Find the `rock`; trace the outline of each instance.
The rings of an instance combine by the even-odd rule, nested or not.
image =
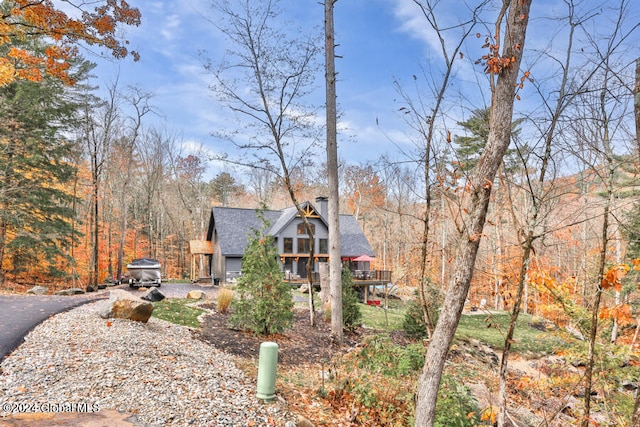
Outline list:
[[[205,298],[205,294],[203,291],[197,290],[191,290],[193,291],[189,291],[186,296],[187,299],[194,299],[198,300],[203,299]]]
[[[314,427],[313,423],[303,416],[298,414],[297,427]]]
[[[517,407],[509,410],[509,418],[512,422],[513,425],[524,426],[536,426],[543,425],[545,420],[540,418],[532,412],[522,407]]]
[[[110,290],[110,298],[101,309],[99,313],[102,318],[119,318],[146,323],[149,319],[153,311],[154,307],[152,303],[141,299],[123,290]]]
[[[140,297],[140,298],[147,301],[156,302],[165,299],[165,295],[160,292],[157,288],[153,287],[149,289]]]
[[[39,295],[43,295],[47,293],[49,289],[43,286],[34,286],[34,287],[28,290],[27,293],[28,294]]]
[[[497,400],[497,396],[493,395],[487,386],[483,383],[472,383],[470,384],[466,384],[470,391],[473,397],[477,402],[480,409],[486,408],[493,404]]]
[[[54,295],[60,295],[67,296],[80,294],[84,294],[85,292],[83,289],[79,288],[68,288],[70,289],[66,289],[60,290],[55,292]]]
[[[302,284],[298,289],[299,292],[304,293],[308,293],[309,291],[309,285],[307,284]]]

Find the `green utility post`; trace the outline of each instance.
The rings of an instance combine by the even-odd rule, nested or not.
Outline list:
[[[266,401],[274,400],[277,361],[278,357],[278,345],[274,342],[264,342],[260,344],[259,359],[258,375],[257,384],[257,397]]]

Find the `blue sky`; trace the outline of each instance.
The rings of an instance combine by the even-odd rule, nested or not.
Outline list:
[[[142,13],[142,25],[138,28],[125,28],[125,37],[131,41],[131,48],[140,52],[141,60],[135,63],[130,59],[115,61],[88,56],[88,60],[99,63],[95,71],[101,84],[113,81],[119,72],[119,87],[134,83],[154,94],[152,102],[163,117],[153,120],[182,138],[185,144],[202,145],[212,151],[228,149],[209,134],[223,124],[226,111],[215,99],[208,87],[210,79],[203,68],[199,50],[206,49],[214,62],[216,53],[222,53],[225,47],[212,25],[203,18],[200,13],[209,13],[208,2],[195,0],[172,1],[131,1]],[[425,44],[407,27],[408,21],[401,16],[407,0],[340,0],[335,9],[337,52],[343,59],[337,59],[339,107],[342,113],[341,157],[350,162],[376,161],[381,154],[395,150],[388,137],[400,140],[405,137],[394,100],[398,97],[392,85],[394,77],[402,79],[415,73],[425,49]],[[287,0],[282,3],[294,7],[288,11],[293,19],[307,26],[316,25],[320,30],[323,23],[323,6],[315,0]],[[318,94],[324,96],[324,81],[317,80]]]
[[[393,83],[396,78],[409,90],[414,85],[413,76],[418,76],[424,94],[429,92],[428,73],[436,73],[441,60],[436,40],[411,0],[339,0],[335,7],[336,42],[340,45],[335,52],[343,58],[337,59],[339,108],[341,113],[340,157],[348,162],[363,163],[377,160],[383,153],[395,158],[401,150],[411,149],[410,131],[398,110],[402,104]],[[113,61],[90,56],[86,58],[98,63],[96,73],[101,84],[113,81],[119,72],[119,86],[137,85],[154,94],[152,103],[162,116],[153,119],[153,125],[162,126],[182,140],[185,147],[202,147],[213,154],[230,149],[210,134],[227,123],[228,110],[217,101],[208,87],[212,78],[206,74],[198,51],[206,49],[209,58],[216,62],[226,47],[218,32],[202,15],[211,15],[208,0],[131,0],[131,4],[142,11],[142,25],[137,28],[125,28],[124,36],[141,55],[139,63],[131,60]],[[483,38],[470,37],[463,48],[465,59],[457,64],[455,76],[455,87],[449,94],[448,116],[453,124],[470,111],[488,105],[486,77],[474,62],[480,55]],[[562,52],[562,33],[567,30],[543,15],[564,15],[564,3],[551,0],[540,0],[533,3],[527,46],[534,52],[550,51]],[[307,28],[316,26],[320,32],[323,21],[323,5],[316,0],[281,0],[282,8],[287,11],[286,17]],[[463,2],[440,2],[440,18],[443,26],[459,22],[467,13]],[[324,82],[318,78],[318,100],[324,96]],[[588,6],[593,0],[587,0],[579,3],[583,9],[599,11]],[[543,64],[545,55],[534,55],[530,59]],[[484,35],[491,31],[486,27],[479,27],[478,32]],[[636,18],[640,11],[633,4],[631,10]],[[640,56],[636,42],[632,58]],[[537,71],[541,76],[546,69]]]

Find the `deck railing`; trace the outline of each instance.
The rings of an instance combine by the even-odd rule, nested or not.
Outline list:
[[[353,272],[354,280],[367,281],[372,281],[391,282],[392,271],[384,270],[356,270]]]
[[[352,273],[355,282],[379,282],[390,283],[392,278],[392,271],[386,270],[356,270]],[[285,275],[285,280],[292,282],[307,282],[306,278],[302,278],[298,275],[294,274]],[[319,272],[313,272],[312,276],[314,284],[319,285],[320,281],[320,276]]]

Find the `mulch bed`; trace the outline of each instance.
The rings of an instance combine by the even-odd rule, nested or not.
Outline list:
[[[328,361],[339,352],[343,353],[356,346],[361,340],[362,336],[371,332],[360,329],[344,334],[345,345],[339,350],[331,344],[330,335],[331,331],[329,323],[325,322],[320,314],[316,316],[316,326],[311,326],[307,310],[296,310],[293,328],[283,333],[264,336],[229,328],[228,323],[229,314],[216,313],[206,316],[200,330],[195,334],[200,338],[226,353],[242,357],[247,359],[258,358],[260,343],[267,341],[276,342],[278,346],[278,360],[280,364],[291,366],[309,364],[317,364]],[[215,306],[203,305],[204,308],[215,310]]]

